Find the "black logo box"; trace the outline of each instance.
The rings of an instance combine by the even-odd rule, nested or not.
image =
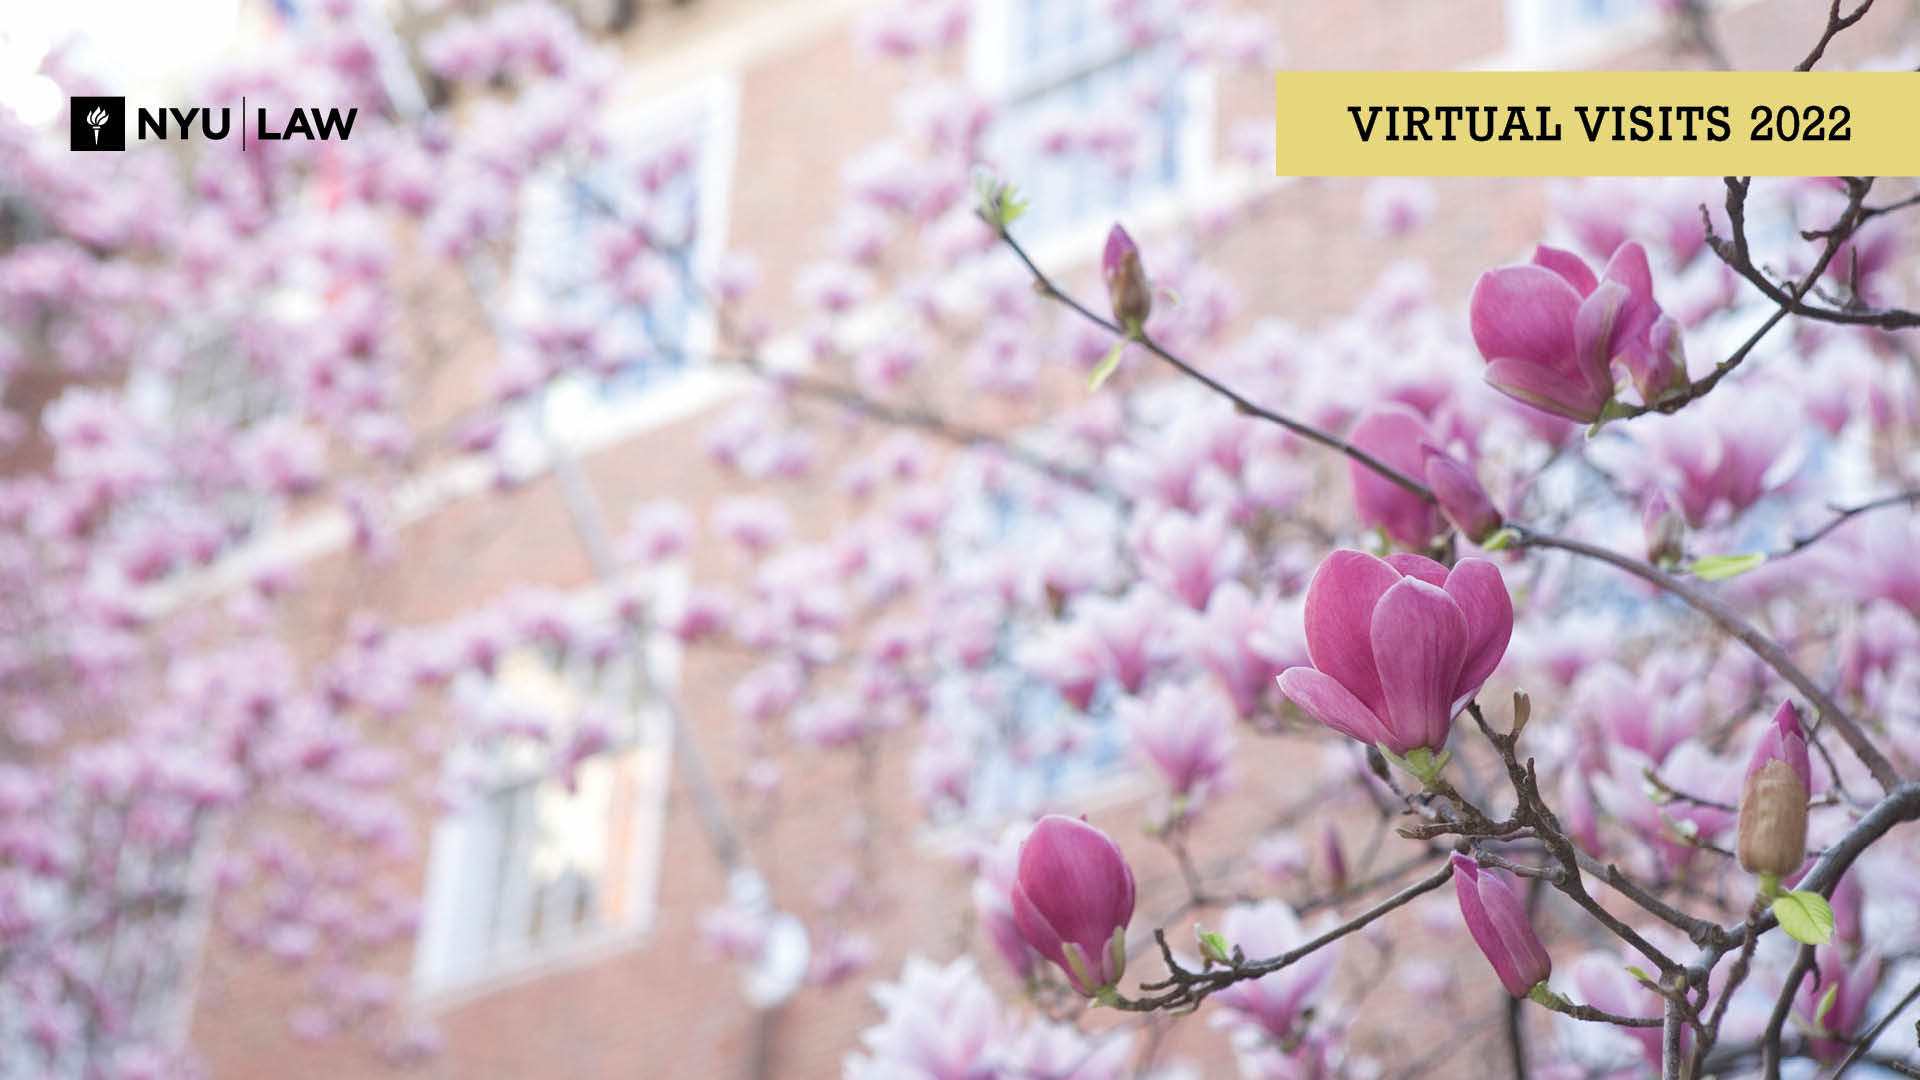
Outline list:
[[[126,96],[73,96],[70,100],[70,149],[74,151],[124,151],[126,147]]]

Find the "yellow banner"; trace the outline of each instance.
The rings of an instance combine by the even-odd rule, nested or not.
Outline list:
[[[1293,72],[1277,75],[1277,176],[1720,176],[1920,175],[1920,72]]]

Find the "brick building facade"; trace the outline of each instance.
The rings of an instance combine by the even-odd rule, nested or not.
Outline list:
[[[944,959],[969,946],[968,872],[950,857],[947,834],[923,831],[908,782],[910,739],[893,739],[871,766],[882,779],[886,895],[868,930],[878,948],[868,972],[835,988],[806,987],[776,1011],[746,1005],[735,966],[710,960],[699,946],[699,915],[727,892],[726,874],[676,757],[653,761],[666,783],[657,803],[632,795],[657,837],[630,849],[653,866],[637,874],[624,929],[485,969],[427,978],[416,946],[394,950],[390,969],[418,1012],[444,1032],[444,1051],[418,1068],[431,1077],[832,1077],[877,1012],[862,986],[893,975],[910,950]],[[613,35],[627,71],[607,111],[615,124],[693,124],[701,225],[713,250],[747,249],[760,261],[758,309],[780,327],[795,321],[794,281],[817,255],[842,195],[842,167],[893,127],[892,101],[915,77],[911,68],[875,62],[856,45],[854,27],[865,6],[850,0],[703,0],[645,10]],[[1245,289],[1246,318],[1275,315],[1312,328],[1351,306],[1392,258],[1418,257],[1434,268],[1439,299],[1458,308],[1479,269],[1510,259],[1539,238],[1547,204],[1544,184],[1518,180],[1438,181],[1438,212],[1405,239],[1375,243],[1364,223],[1359,181],[1277,181],[1229,155],[1235,135],[1272,118],[1270,78],[1211,76],[1187,125],[1203,125],[1197,170],[1183,166],[1174,186],[1180,194],[1270,187],[1253,221],[1220,241],[1209,259]],[[372,571],[345,556],[340,532],[296,519],[308,568],[313,637],[329,640],[358,596],[397,626],[432,625],[525,582],[575,592],[592,588],[597,572],[552,469],[538,471],[510,495],[493,496],[483,475],[448,466],[444,490],[394,533],[395,557]],[[1275,3],[1266,11],[1285,65],[1332,69],[1691,66],[1655,5],[1574,0],[1361,0],[1346,5]],[[561,422],[607,521],[618,523],[650,499],[677,498],[703,521],[716,500],[739,489],[702,451],[706,423],[753,380],[711,371],[688,370]],[[197,981],[191,1040],[217,1077],[339,1077],[382,1074],[390,1067],[346,1040],[302,1042],[288,1029],[301,977],[213,935]],[[804,909],[828,853],[841,849],[853,761],[820,754],[789,769],[778,817],[750,824],[746,852],[781,901]],[[722,789],[732,791],[744,762],[730,719],[729,694],[747,668],[741,657],[693,649],[663,662],[702,758]],[[1310,777],[1289,740],[1243,740],[1242,796],[1200,828],[1195,852],[1206,863],[1232,854]],[[1743,68],[1785,67],[1817,33],[1825,4],[1744,0],[1715,6],[1725,49]],[[1033,240],[1045,264],[1085,280],[1105,219],[1063,225]],[[1197,1063],[1203,1075],[1233,1075],[1224,1041],[1197,1017],[1176,1028],[1165,1055]],[[1080,809],[1119,835],[1135,828],[1147,786],[1121,778]],[[1891,4],[1840,44],[1839,63],[1891,47],[1912,15]],[[846,512],[835,492],[771,483],[801,514],[800,529]],[[1142,859],[1142,913],[1168,908],[1180,885],[1172,865]],[[1146,249],[1183,219],[1155,203],[1121,211]],[[977,0],[971,35],[1035,13],[1042,5]],[[444,833],[421,806],[418,886],[424,896]],[[449,374],[441,407],[453,414],[484,391],[482,378]],[[943,57],[949,75],[981,79],[977,54],[997,47],[978,40]],[[704,581],[738,572],[721,553],[696,546],[689,572]],[[434,935],[445,908],[426,902],[421,935]],[[950,416],[970,422],[1003,424],[956,401]]]

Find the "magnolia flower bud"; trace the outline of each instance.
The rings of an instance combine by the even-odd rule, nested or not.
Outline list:
[[[1663,314],[1657,317],[1649,331],[1645,349],[1634,349],[1624,354],[1624,364],[1643,401],[1650,404],[1671,392],[1684,391],[1688,385],[1682,330],[1673,316]]]
[[[1105,245],[1102,263],[1102,274],[1108,288],[1115,320],[1129,333],[1137,331],[1147,318],[1151,310],[1152,294],[1142,267],[1137,247],[1122,226],[1116,223],[1111,229]]]
[[[1551,959],[1530,923],[1522,901],[1497,874],[1484,873],[1473,860],[1457,852],[1451,856],[1457,895],[1466,926],[1510,994],[1522,999],[1551,974]]]
[[[1643,526],[1648,561],[1663,568],[1675,566],[1684,558],[1684,544],[1685,522],[1679,512],[1673,508],[1664,493],[1656,492],[1647,502],[1643,512]]]
[[[1504,520],[1471,468],[1431,445],[1422,446],[1425,464],[1424,477],[1444,516],[1471,541],[1482,544],[1501,528]]]
[[[1346,889],[1348,882],[1348,869],[1343,846],[1339,835],[1330,822],[1324,830],[1322,842],[1323,860],[1328,880],[1328,887],[1331,892],[1338,893]]]
[[[1105,833],[1081,820],[1050,814],[1038,822],[1021,847],[1016,881],[1011,894],[1014,918],[1019,933],[1035,951],[1062,969],[1076,992],[1091,997],[1114,986],[1123,973],[1125,962],[1125,930],[1135,907],[1135,884],[1131,870],[1120,850]]]
[[[1750,872],[1777,877],[1790,875],[1804,863],[1811,775],[1807,750],[1796,710],[1786,701],[1775,714],[1773,727],[1766,732],[1754,754],[1739,804],[1736,853],[1741,866]]]

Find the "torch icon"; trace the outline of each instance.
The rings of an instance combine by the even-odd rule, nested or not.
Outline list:
[[[83,118],[92,127],[95,146],[98,142],[102,126],[106,124],[109,118],[108,113],[102,108],[97,106]]]

